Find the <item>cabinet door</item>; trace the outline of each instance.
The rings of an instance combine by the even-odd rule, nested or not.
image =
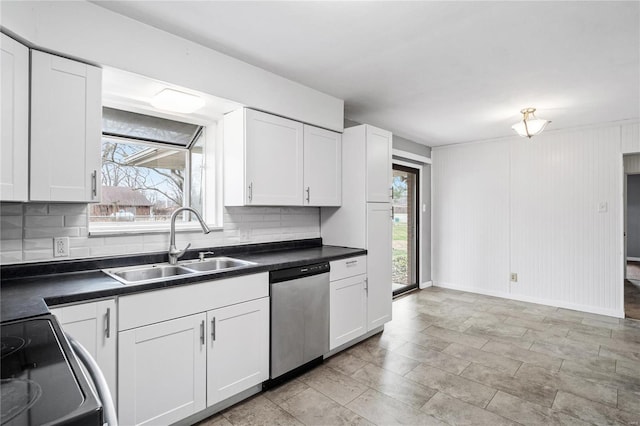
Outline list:
[[[367,202],[390,202],[392,197],[391,191],[392,169],[392,133],[370,126],[366,126],[366,171]]]
[[[269,376],[269,297],[254,300],[210,311],[207,314],[209,347],[207,357],[207,407],[212,405],[267,380]]]
[[[38,51],[32,51],[31,76],[31,125],[30,200],[38,201],[96,202],[100,200],[99,194],[101,135],[101,72],[99,68]]]
[[[380,326],[391,320],[392,310],[392,234],[391,207],[389,203],[368,203],[367,210],[367,272],[368,284],[367,313],[368,331]]]
[[[311,126],[304,125],[304,205],[315,206],[340,206],[342,189],[342,134]]]
[[[0,76],[0,93],[1,97],[0,116],[1,121],[0,130],[0,201],[27,201],[28,197],[29,103],[29,49],[6,35],[0,34],[1,39]]]
[[[105,300],[98,302],[93,302],[51,309],[51,313],[56,316],[64,331],[73,337],[88,350],[100,368],[106,380],[115,403],[117,398],[116,375],[116,340],[117,336],[116,323],[116,305],[114,300]]]
[[[303,185],[303,124],[295,121],[248,109],[245,112],[246,175],[247,195],[247,205],[303,205],[302,189]]]
[[[330,282],[330,350],[331,350],[360,336],[367,332],[367,306],[366,283],[366,275],[359,275]]]
[[[202,313],[125,331],[119,333],[119,366],[118,381],[119,423],[125,425],[147,425],[170,424],[204,409],[206,400],[206,359],[205,326],[206,314]]]

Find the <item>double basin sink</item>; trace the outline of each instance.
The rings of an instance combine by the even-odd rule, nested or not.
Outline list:
[[[124,284],[141,284],[157,282],[180,278],[213,274],[234,269],[237,269],[255,265],[256,263],[228,257],[217,257],[200,260],[186,261],[176,265],[171,265],[167,263],[117,268],[102,270],[108,275]]]

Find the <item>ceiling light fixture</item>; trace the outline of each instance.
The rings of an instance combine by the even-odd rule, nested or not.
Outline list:
[[[551,121],[537,118],[534,114],[536,110],[535,108],[525,108],[520,111],[523,115],[523,119],[512,126],[512,129],[516,131],[520,136],[529,138],[542,132],[546,126]]]
[[[150,103],[155,107],[162,110],[179,113],[191,113],[201,108],[205,105],[205,101],[201,97],[172,89],[163,89],[152,98]]]

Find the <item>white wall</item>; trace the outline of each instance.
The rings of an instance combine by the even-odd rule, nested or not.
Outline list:
[[[434,284],[476,292],[615,316],[623,316],[622,269],[622,199],[623,163],[621,149],[621,133],[627,130],[628,125],[610,125],[586,129],[546,132],[530,140],[514,137],[494,141],[434,148],[432,152],[433,164],[433,270]],[[518,283],[509,283],[509,272],[518,273]],[[599,211],[601,203],[606,203],[606,211]]]
[[[432,151],[432,260],[432,278],[435,285],[457,288],[491,294],[508,294],[509,238],[508,228],[509,210],[509,152],[507,142],[492,142],[480,144],[459,145],[444,149],[435,147]]]
[[[1,24],[3,28],[39,47],[100,65],[106,65],[231,100],[248,106],[341,132],[343,128],[344,101],[338,99],[215,51],[84,1],[6,1],[2,3]]]

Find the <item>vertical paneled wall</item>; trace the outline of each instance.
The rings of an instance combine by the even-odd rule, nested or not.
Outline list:
[[[621,309],[619,293],[622,287],[621,244],[622,228],[621,224],[622,164],[619,126],[587,130],[544,134],[529,141],[516,140],[509,144],[511,155],[511,213],[509,222],[511,230],[511,270],[518,273],[518,282],[511,284],[511,294],[533,301],[552,301],[577,309],[598,309],[605,313],[613,314]]]
[[[617,316],[622,316],[622,201],[623,163],[621,151],[621,126],[612,125],[588,129],[544,133],[530,140],[514,137],[494,141],[437,148],[433,150],[433,273],[435,285],[445,286],[528,301]],[[510,272],[518,273],[518,282],[510,282]]]
[[[479,144],[459,145],[432,151],[433,158],[432,173],[433,186],[432,203],[432,248],[433,253],[432,274],[435,285],[454,287],[490,294],[508,294],[509,252],[509,229],[507,225],[509,218],[509,150],[506,141]]]

